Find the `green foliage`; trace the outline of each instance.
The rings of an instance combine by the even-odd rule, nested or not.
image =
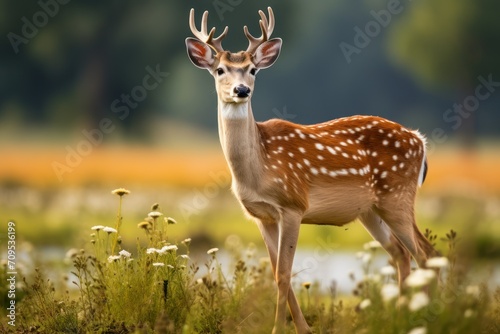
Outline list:
[[[217,248],[210,249],[202,269],[190,259],[191,239],[187,239],[176,245],[168,241],[168,226],[176,223],[173,218],[163,216],[157,203],[148,215],[137,227],[147,235],[147,245],[138,244],[134,254],[123,249],[119,233],[122,219],[121,208],[117,213],[116,229],[99,225],[93,227],[89,250],[72,250],[66,254],[72,265],[71,276],[60,283],[45,271],[37,269],[31,274],[27,273],[19,290],[17,332],[70,333],[269,333],[273,326],[276,293],[268,258],[256,261],[254,244],[244,248],[241,242],[228,238],[225,250],[234,258],[230,276],[222,268]],[[377,242],[368,242],[359,256],[364,275],[351,296],[338,296],[335,281],[327,292],[320,290],[317,283],[304,282],[296,289],[305,317],[316,333],[407,333],[416,328],[420,328],[428,333],[469,333],[473,330],[498,334],[500,319],[500,288],[492,294],[485,284],[470,281],[470,272],[459,250],[460,239],[453,229],[441,240],[429,230],[425,233],[430,242],[445,242],[446,257],[435,258],[427,264],[430,269],[418,269],[412,272],[401,292],[396,285],[395,269],[390,265],[377,269],[371,259],[382,249]],[[291,321],[286,333],[294,333]],[[120,194],[119,209],[124,198]],[[5,266],[0,276],[6,274]]]
[[[500,39],[500,23],[494,13],[498,13],[500,6],[498,2],[489,0],[467,1],[441,0],[442,1],[423,0],[412,3],[407,15],[391,27],[391,50],[398,62],[426,84],[432,86],[441,86],[445,85],[468,93],[477,83],[477,76],[492,74],[496,78],[500,73],[500,66],[497,60],[500,56],[500,48],[498,44],[491,41]]]
[[[21,302],[22,310],[18,323],[27,324],[20,326],[31,331],[35,330],[39,332],[56,333],[77,333],[79,328],[78,313],[80,307],[77,301],[70,299],[68,291],[60,296],[57,296],[55,286],[51,280],[47,279],[45,274],[39,269],[36,269],[30,283],[25,277],[23,281],[25,285],[24,289],[25,295]]]

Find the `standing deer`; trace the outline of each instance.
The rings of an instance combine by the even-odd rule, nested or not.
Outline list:
[[[218,102],[218,126],[221,145],[232,175],[232,190],[248,215],[255,219],[268,251],[278,289],[274,333],[281,332],[285,329],[287,301],[297,333],[311,333],[310,329],[303,315],[291,286],[292,266],[299,232],[300,224],[317,224],[342,226],[358,218],[366,229],[391,256],[397,268],[400,287],[409,274],[411,257],[422,267],[435,250],[419,230],[415,222],[414,207],[417,188],[423,183],[426,173],[425,138],[417,131],[408,129],[394,122],[376,116],[358,116],[341,118],[314,125],[301,125],[278,119],[255,123],[251,103],[257,71],[272,66],[279,56],[282,40],[278,38],[269,39],[274,29],[274,15],[272,9],[268,7],[269,21],[263,12],[259,11],[262,35],[259,39],[251,35],[245,25],[244,32],[249,41],[248,50],[235,53],[223,50],[221,42],[228,32],[227,26],[220,36],[214,38],[215,29],[207,30],[208,11],[203,14],[200,31],[196,28],[193,8],[190,13],[189,24],[195,38],[186,38],[188,56],[195,66],[209,71],[215,79]]]

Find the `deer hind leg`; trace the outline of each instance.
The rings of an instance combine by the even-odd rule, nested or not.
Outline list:
[[[279,227],[277,222],[266,222],[258,221],[258,226],[267,249],[270,258],[274,279],[277,281],[276,271],[277,265],[278,245],[279,241]],[[289,307],[296,329],[297,333],[310,333],[311,331],[303,315],[293,289],[290,288],[288,292],[288,298],[287,298]]]
[[[419,249],[426,255],[425,257],[426,259],[438,256],[441,254],[437,251],[435,249],[428,239],[423,235],[416,224],[415,222],[414,224],[414,234],[415,234]],[[419,266],[424,267],[425,267],[425,263],[419,263]]]
[[[398,280],[400,287],[405,278],[409,275],[411,264],[411,257],[409,252],[393,234],[387,224],[373,211],[370,211],[360,216],[360,219],[363,225],[373,238],[378,241],[391,257],[397,268],[398,276]]]
[[[437,253],[425,236],[421,233],[416,224],[413,206],[412,201],[394,201],[393,198],[388,206],[379,205],[377,211],[381,218],[382,217],[389,227],[393,234],[410,253],[416,261],[419,267],[425,267],[425,264],[428,258],[436,255]]]

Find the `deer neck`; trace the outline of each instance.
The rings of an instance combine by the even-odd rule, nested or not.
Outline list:
[[[224,154],[230,168],[233,178],[233,186],[235,183],[249,187],[254,187],[258,185],[261,178],[262,170],[259,166],[263,165],[263,156],[260,133],[254,119],[250,101],[243,103],[224,103],[219,100],[218,105],[218,116],[219,134],[220,140]]]

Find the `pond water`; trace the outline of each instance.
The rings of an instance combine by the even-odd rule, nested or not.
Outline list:
[[[360,256],[359,252],[354,251],[336,250],[325,251],[298,249],[294,259],[292,282],[295,288],[305,282],[317,283],[322,291],[329,291],[330,287],[334,284],[338,292],[343,293],[351,293],[357,283],[364,277],[363,264],[363,260]],[[370,259],[370,272],[373,272],[382,267],[388,265],[388,256],[381,251],[377,251]],[[232,268],[230,264],[234,261],[227,252],[220,251],[217,256],[225,272],[230,276]],[[263,257],[267,257],[267,253],[261,250],[255,258]]]
[[[298,248],[294,259],[292,283],[296,290],[304,281],[318,284],[321,291],[328,292],[334,281],[337,293],[346,294],[351,294],[357,283],[365,276],[363,268],[366,264],[367,256],[362,254],[371,254],[369,263],[370,273],[377,274],[381,268],[388,265],[389,256],[382,250],[378,249],[374,252],[370,250],[361,252],[325,248],[303,249]],[[500,286],[500,262],[481,262],[473,267],[468,273],[473,273],[470,284],[477,284],[487,281],[490,288],[493,289]],[[36,250],[38,263],[62,264],[65,258],[66,249],[55,247],[50,247]],[[234,256],[222,249],[216,253],[218,261],[221,265],[226,277],[231,277],[235,263]],[[190,258],[200,266],[199,275],[207,274],[202,265],[210,258],[205,252],[193,253]],[[260,259],[267,259],[267,253],[260,249],[254,249],[251,257],[247,257],[247,267],[251,265],[257,265]],[[18,260],[23,267],[31,267],[34,263],[25,251],[18,253]],[[47,273],[54,279],[56,273]],[[0,258],[5,258],[4,253]]]
[[[295,288],[305,282],[309,282],[318,284],[321,291],[328,292],[334,281],[338,293],[345,294],[351,294],[356,285],[365,275],[363,267],[367,265],[364,261],[363,254],[373,254],[370,259],[369,264],[369,273],[378,275],[380,268],[388,265],[389,257],[383,250],[378,249],[374,252],[370,251],[361,252],[329,249],[302,249],[298,248],[294,260],[292,282]],[[493,289],[500,286],[500,263],[496,263],[489,262],[476,265],[470,272],[474,274],[470,279],[470,284],[479,284],[482,282],[487,281],[490,288]],[[222,266],[224,271],[231,276],[231,265],[234,261],[228,253],[221,250],[217,253],[217,257]],[[253,258],[267,257],[267,253],[261,251]]]

